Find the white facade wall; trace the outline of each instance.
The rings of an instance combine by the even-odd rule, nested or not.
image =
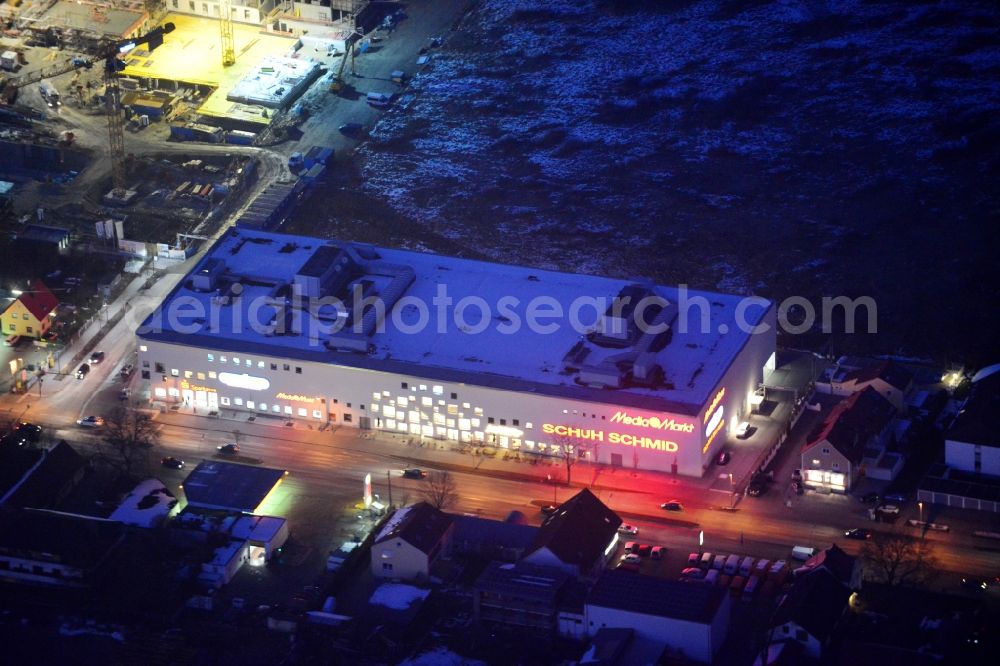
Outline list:
[[[1000,447],[979,445],[947,439],[945,443],[945,461],[948,467],[966,472],[979,473],[996,476],[1000,476]],[[977,470],[975,462],[977,449],[980,457],[980,466]]]
[[[427,555],[404,540],[396,538],[387,541],[374,544],[371,551],[371,573],[378,578],[394,580],[426,580],[429,574],[429,564]]]
[[[230,4],[231,18],[235,22],[257,25],[261,24],[269,12],[274,9],[274,0],[249,0],[243,3],[238,0],[231,0]],[[165,6],[169,11],[215,19],[220,17],[221,3],[217,1],[201,0],[166,0]]]
[[[303,2],[293,2],[293,15],[297,18],[332,22],[333,18],[333,10],[328,6]],[[337,14],[339,19],[340,12],[338,10]]]
[[[715,653],[721,645],[725,636],[713,636],[713,627],[722,615],[728,622],[729,606],[729,597],[727,594],[712,624],[703,624],[588,604],[586,605],[587,629],[589,635],[594,636],[601,628],[632,628],[638,636],[644,639],[661,642],[673,649],[682,651],[685,656],[693,660],[710,663]]]
[[[58,563],[6,556],[0,556],[0,562],[4,563],[0,570],[0,580],[6,579],[36,584],[67,586],[74,587],[84,585],[85,572],[79,568]]]
[[[741,416],[749,412],[749,399],[763,378],[763,367],[775,350],[773,307],[765,321],[772,325],[769,333],[751,336],[698,416],[654,411],[449,382],[399,374],[283,358],[276,347],[274,355],[242,354],[139,339],[139,363],[143,379],[148,379],[153,401],[186,403],[200,413],[229,409],[405,434],[549,455],[557,453],[559,444],[574,447],[574,455],[605,464],[701,476],[725,440],[726,428],[735,428]],[[720,404],[723,409],[720,431],[707,429]],[[614,399],[614,391],[607,392],[609,402]]]

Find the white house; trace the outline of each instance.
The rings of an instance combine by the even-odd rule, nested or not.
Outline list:
[[[447,545],[453,529],[452,521],[447,515],[425,502],[420,503],[397,510],[382,527],[373,544],[371,552],[371,570],[375,577],[397,580],[427,580],[431,566]]]
[[[1000,477],[1000,391],[1000,363],[984,369],[974,376],[970,395],[945,435],[945,462],[949,468],[972,473]]]
[[[610,570],[605,573],[596,584],[586,603],[587,632],[591,637],[604,628],[634,629],[636,640],[660,643],[665,649],[697,662],[711,663],[725,639],[728,627],[731,601],[728,590],[717,587],[651,577],[620,570]]]

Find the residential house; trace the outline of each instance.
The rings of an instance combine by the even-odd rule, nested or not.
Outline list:
[[[482,558],[512,562],[519,560],[534,544],[539,528],[535,526],[516,522],[495,520],[469,515],[452,514],[451,519],[455,528],[449,543],[449,553],[461,555],[474,555]]]
[[[53,449],[31,452],[36,461],[28,468],[23,470],[21,477],[7,488],[0,496],[0,505],[41,509],[54,509],[75,488],[84,475],[88,462],[65,441],[60,441]]]
[[[770,643],[794,640],[802,645],[805,656],[815,659],[821,659],[830,639],[848,608],[848,602],[851,592],[828,568],[822,567],[796,580],[790,591],[781,601],[775,612],[770,635]]]
[[[841,493],[849,492],[861,475],[865,473],[864,459],[879,461],[886,451],[896,410],[892,403],[885,399],[871,386],[853,394],[834,407],[826,419],[810,436],[801,453],[801,466],[804,482],[809,487]]]
[[[559,631],[559,609],[561,600],[568,595],[570,588],[578,584],[570,575],[561,569],[531,565],[523,562],[515,564],[492,561],[473,585],[473,609],[476,622],[482,624],[501,624],[523,631],[551,637]],[[582,627],[583,614],[581,603],[579,622]]]
[[[596,579],[603,570],[608,557],[613,553],[618,540],[617,530],[623,521],[587,489],[583,490],[563,504],[544,521],[523,561],[535,565],[561,568],[573,576]]]
[[[593,588],[586,602],[586,617],[588,634],[593,637],[604,628],[633,629],[636,641],[648,644],[658,644],[659,652],[665,650],[674,655],[701,662],[711,663],[726,638],[729,621],[731,598],[727,590],[719,587],[646,576],[627,571],[609,570],[604,573]]]
[[[979,475],[1000,477],[1000,363],[982,370],[974,376],[970,393],[960,411],[945,434],[945,463],[949,468]]]
[[[0,324],[4,336],[17,335],[39,339],[47,332],[53,323],[56,308],[59,304],[58,299],[41,280],[36,279],[30,284],[29,289],[21,293],[7,308],[0,316]]]
[[[995,648],[992,644],[987,602],[984,596],[952,594],[917,588],[866,583],[853,602],[861,612],[849,613],[845,618],[829,651],[828,663],[848,666],[891,666],[898,664],[918,666],[934,664],[982,664],[995,662]]]
[[[844,358],[839,359],[837,366],[824,376],[825,381],[821,380],[820,386],[824,387],[828,392],[838,395],[848,396],[870,387],[892,403],[898,412],[906,410],[908,397],[914,386],[914,375],[911,371],[895,362],[886,360]]]
[[[848,554],[833,543],[829,548],[821,551],[807,560],[800,568],[795,570],[796,576],[808,575],[822,569],[827,571],[850,590],[857,590],[861,588],[861,576],[862,572],[859,558]]]
[[[371,553],[371,570],[376,577],[398,580],[425,580],[429,575],[431,565],[444,552],[453,532],[453,523],[449,516],[424,501],[398,510],[383,525],[373,543]]]
[[[120,523],[81,516],[53,513],[46,511],[26,509],[0,512],[0,580],[27,584],[78,587],[91,587],[111,552],[124,540],[124,527]]]

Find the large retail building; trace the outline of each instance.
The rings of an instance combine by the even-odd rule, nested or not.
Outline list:
[[[233,228],[225,233],[137,332],[142,379],[148,380],[153,401],[186,403],[204,413],[239,410],[548,455],[569,454],[608,464],[701,476],[730,433],[749,413],[764,374],[774,367],[776,309],[765,299],[722,295],[599,277],[552,272],[351,243]]]

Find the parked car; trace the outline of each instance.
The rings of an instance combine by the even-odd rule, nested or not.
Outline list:
[[[646,557],[650,555],[652,548],[651,544],[640,544],[633,551],[642,557]]]
[[[661,509],[665,510],[670,511],[678,512],[683,510],[682,504],[676,500],[671,500],[660,505]]]
[[[775,562],[771,567],[769,573],[772,575],[777,575],[786,567],[787,561],[782,559]]]
[[[352,122],[342,124],[338,127],[338,131],[342,134],[349,136],[360,134],[362,131],[363,127],[360,123]]]
[[[653,559],[659,560],[663,558],[667,552],[667,548],[663,546],[654,546],[651,551],[650,556]]]
[[[896,515],[900,513],[900,509],[897,505],[887,504],[879,507],[877,511],[888,514]]]
[[[697,553],[690,553],[687,561],[689,565],[696,566],[700,564],[701,560],[701,556]]]
[[[619,534],[625,534],[634,535],[638,534],[638,528],[634,525],[622,523],[617,530]]]
[[[877,504],[880,500],[880,495],[876,492],[869,492],[859,496],[859,501],[866,503],[875,503]]]
[[[845,531],[845,537],[853,539],[866,540],[871,538],[872,534],[869,530],[860,528],[853,528]]]
[[[184,466],[184,461],[179,459],[175,457],[165,457],[161,459],[161,465],[165,467],[176,469],[182,469]]]
[[[693,567],[689,567],[682,570],[681,576],[687,578],[701,579],[705,573],[699,568]]]
[[[624,550],[625,553],[632,553],[638,548],[638,543],[633,541],[629,541],[625,543]]]
[[[90,366],[86,363],[82,363],[76,372],[76,379],[84,379],[90,371]]]
[[[220,452],[218,453],[227,454],[235,454],[240,452],[240,448],[238,443],[228,443],[221,445],[216,449]]]
[[[427,476],[427,472],[421,469],[417,468],[409,468],[402,471],[402,476],[406,478],[418,479],[422,479]]]
[[[627,553],[622,555],[620,559],[621,562],[635,564],[641,564],[641,558],[638,554],[634,553]]]
[[[100,363],[104,360],[105,356],[105,352],[101,351],[96,351],[91,354],[89,361],[90,364],[95,365]]]
[[[125,365],[121,368],[120,375],[122,379],[126,379],[131,376],[134,370],[134,365],[130,363]]]
[[[105,421],[103,417],[92,415],[82,418],[77,421],[78,425],[85,427],[99,427],[104,425]]]
[[[130,398],[130,390],[128,389],[122,389],[119,393],[119,400],[123,400],[122,401],[131,399]]]
[[[747,433],[749,432],[750,426],[749,421],[740,422],[735,431],[735,436],[739,439],[744,439],[748,437]]]
[[[731,454],[727,451],[722,451],[717,457],[716,461],[717,465],[722,466],[727,465],[731,458]]]
[[[755,575],[761,576],[765,575],[768,571],[770,567],[770,560],[764,559],[759,559],[755,566]]]

